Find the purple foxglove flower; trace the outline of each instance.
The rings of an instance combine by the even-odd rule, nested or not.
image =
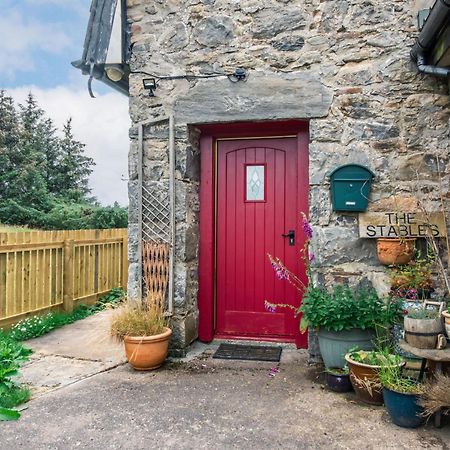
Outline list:
[[[303,230],[306,236],[309,240],[312,239],[313,235],[313,230],[311,226],[306,217],[307,216],[303,216],[302,222],[303,220],[302,227],[303,225]]]
[[[311,252],[309,252],[309,262],[312,263],[314,261],[315,257],[315,255]]]

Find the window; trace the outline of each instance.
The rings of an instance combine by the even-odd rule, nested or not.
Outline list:
[[[244,167],[246,167],[246,196],[245,201],[252,202],[265,201],[265,165],[248,164]]]

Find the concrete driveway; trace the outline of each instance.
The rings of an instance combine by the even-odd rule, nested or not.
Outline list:
[[[335,394],[324,389],[316,367],[308,365],[306,352],[288,348],[284,349],[278,373],[271,377],[273,363],[214,360],[210,357],[216,346],[196,345],[189,359],[170,362],[158,371],[143,373],[136,372],[119,360],[104,361],[87,359],[89,370],[80,375],[80,359],[71,357],[55,357],[48,346],[39,364],[39,357],[25,369],[25,377],[39,379],[38,372],[45,366],[43,373],[54,374],[54,386],[39,387],[37,397],[28,404],[19,422],[1,422],[0,449],[239,449],[298,449],[309,448],[344,449],[447,449],[450,441],[450,425],[436,431],[431,425],[415,430],[402,429],[391,423],[383,407],[372,407],[358,403],[353,394]],[[36,349],[45,340],[50,347],[52,342],[61,342],[49,335],[32,343]],[[87,325],[85,320],[57,332],[69,335],[69,329]],[[74,361],[73,366],[65,363],[63,371],[60,365],[63,360]],[[71,339],[73,345],[77,346],[77,340]],[[57,384],[61,379],[70,381]]]

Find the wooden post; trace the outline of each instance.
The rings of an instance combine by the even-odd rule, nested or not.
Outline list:
[[[66,239],[64,242],[64,264],[63,287],[63,307],[66,312],[73,312],[74,288],[73,266],[74,248],[74,239]]]
[[[122,277],[121,275],[122,282],[121,282],[123,290],[127,291],[128,277],[128,237],[127,235],[123,237],[122,242]]]

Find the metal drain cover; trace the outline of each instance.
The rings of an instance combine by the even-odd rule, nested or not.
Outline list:
[[[214,354],[212,358],[219,359],[251,360],[260,361],[267,361],[276,362],[280,361],[282,351],[282,347],[276,346],[260,346],[236,344],[232,344],[222,343]]]

